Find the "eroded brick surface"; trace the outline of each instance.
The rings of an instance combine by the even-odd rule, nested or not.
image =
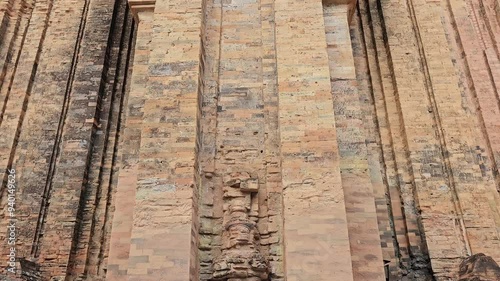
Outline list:
[[[118,81],[124,81],[127,66],[117,64],[121,52],[126,59],[129,40],[121,40],[129,36],[117,31],[133,21],[126,13],[126,1],[11,1],[13,6],[6,32],[2,34],[2,51],[8,46],[11,52],[4,67],[1,87],[2,105],[1,132],[2,166],[25,172],[17,174],[16,210],[17,228],[16,239],[17,274],[8,274],[13,278],[19,277],[52,280],[64,279],[73,280],[87,276],[97,276],[97,262],[101,267],[106,253],[105,241],[95,237],[92,228],[103,228],[110,221],[106,219],[106,202],[110,202],[107,194],[99,193],[100,183],[89,184],[90,156],[99,153],[116,134],[101,126],[117,126],[120,112],[113,118],[109,117],[110,101],[120,105],[123,93]],[[5,189],[2,192],[2,229],[8,222]],[[103,247],[94,245],[90,255],[86,250],[89,245],[88,240],[99,239]],[[98,164],[97,173],[101,170],[102,157],[92,161]],[[87,259],[96,261],[89,274]],[[88,202],[100,202],[99,206],[89,208]],[[115,79],[115,69],[120,69],[122,76]],[[112,147],[107,160],[112,159],[115,152]],[[1,231],[2,241],[8,232]],[[110,235],[108,229],[103,231],[105,236]],[[2,246],[2,253],[10,249]],[[2,274],[6,273],[6,267],[2,267]],[[1,262],[8,262],[3,255]]]
[[[279,0],[86,0],[0,0],[0,169],[15,168],[17,172],[16,274],[7,273],[9,247],[0,246],[1,280],[210,280],[246,280],[245,271],[255,280],[451,280],[496,277],[500,251],[500,103],[499,0],[339,0],[317,1]],[[4,180],[1,193],[0,240],[7,242],[9,222],[8,197]]]

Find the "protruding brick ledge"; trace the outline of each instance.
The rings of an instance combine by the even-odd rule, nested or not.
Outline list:
[[[138,16],[139,12],[150,11],[154,11],[156,0],[128,0],[129,6],[131,10],[135,20],[138,22],[139,18]]]

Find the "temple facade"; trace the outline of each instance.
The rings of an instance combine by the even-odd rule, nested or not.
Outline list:
[[[0,191],[0,280],[42,281],[385,281],[500,281],[500,167],[500,0],[67,0],[0,0],[0,169],[4,171]]]

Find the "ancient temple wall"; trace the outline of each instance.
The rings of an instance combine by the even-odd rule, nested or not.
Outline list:
[[[405,147],[405,137],[402,131],[403,122],[395,94],[394,83],[392,72],[391,57],[387,55],[386,36],[384,28],[384,19],[380,14],[380,10],[376,1],[359,1],[359,19],[362,25],[369,71],[371,92],[375,109],[375,118],[377,126],[377,132],[380,136],[379,146],[382,152],[381,164],[384,181],[384,197],[388,202],[388,216],[392,230],[386,227],[381,230],[381,240],[384,251],[384,259],[390,262],[391,278],[401,278],[400,273],[419,272],[423,275],[428,275],[429,268],[427,261],[426,244],[418,220],[418,212],[415,202],[412,184],[412,177]],[[394,257],[391,256],[390,244],[394,244]],[[377,199],[377,207],[383,203],[382,199]]]
[[[307,2],[299,1],[276,1],[276,38],[277,56],[281,151],[283,178],[285,257],[287,280],[329,279],[333,275],[342,280],[353,280],[351,258],[346,217],[346,207],[341,183],[339,157],[330,84],[330,73],[326,48],[325,24],[323,17],[323,5],[318,1]]]
[[[484,138],[480,137],[481,131],[477,121],[467,108],[473,108],[473,104],[461,101],[461,93],[458,87],[459,81],[447,49],[442,46],[447,43],[443,25],[440,26],[442,9],[441,5],[428,7],[419,1],[415,1],[414,6],[416,18],[420,32],[421,47],[425,55],[422,59],[428,73],[429,91],[434,102],[436,123],[438,121],[438,129],[442,130],[440,137],[443,147],[448,153],[445,163],[450,171],[450,178],[459,204],[457,213],[463,216],[465,232],[472,253],[478,253],[482,252],[497,257],[500,246],[498,228],[500,226],[498,218],[498,197],[492,172],[495,162],[480,159],[488,154],[488,145]],[[436,51],[439,45],[441,52]],[[479,158],[479,162],[473,158]]]
[[[360,100],[360,85],[357,80],[350,30],[347,5],[324,5],[324,11],[325,29],[330,71],[331,88],[340,161],[340,169],[345,201],[354,278],[356,280],[380,280],[385,278],[382,255],[373,190],[370,174],[366,142],[367,136]]]
[[[196,192],[199,197],[198,205],[199,211],[198,226],[196,230],[199,234],[197,249],[198,260],[191,259],[191,263],[198,263],[199,273],[199,280],[211,279],[213,273],[212,266],[214,255],[220,253],[222,224],[221,218],[223,213],[221,202],[215,198],[221,198],[221,190],[217,183],[218,179],[214,177],[217,134],[217,118],[218,112],[217,103],[219,72],[219,61],[222,15],[222,1],[205,1],[204,6],[204,14],[201,32],[201,54],[200,59],[202,63],[200,82],[199,109],[199,126],[197,159],[195,166],[199,178],[196,181]]]
[[[131,91],[138,90],[133,106],[129,103],[129,111],[135,118],[133,136],[134,154],[132,173],[124,176],[123,183],[130,186],[120,194],[132,202],[115,211],[123,212],[124,220],[129,221],[129,227],[124,234],[125,242],[123,251],[127,256],[115,253],[115,264],[111,258],[109,263],[118,265],[115,271],[118,275],[115,280],[121,280],[127,274],[129,280],[157,280],[158,276],[169,276],[170,280],[188,280],[190,273],[192,212],[196,212],[192,203],[194,180],[194,171],[193,166],[195,154],[196,122],[200,45],[199,38],[201,22],[201,2],[179,3],[160,1],[148,11],[138,11],[139,24],[138,43],[144,53],[139,65],[134,65],[135,79],[131,86]],[[117,243],[122,233],[116,232]]]
[[[405,138],[404,142],[409,155],[408,159],[411,167],[413,188],[417,203],[423,214],[428,213],[422,221],[429,247],[436,252],[432,257],[438,257],[440,252],[437,247],[441,247],[447,251],[449,257],[458,256],[465,254],[466,246],[461,228],[454,225],[460,225],[461,218],[457,217],[455,222],[453,215],[456,211],[455,199],[451,190],[449,179],[443,158],[438,136],[435,130],[436,122],[432,113],[432,102],[428,95],[425,75],[418,59],[419,51],[416,41],[415,33],[410,32],[413,28],[413,24],[407,3],[397,3],[389,4],[384,9],[394,9],[393,14],[400,17],[384,17],[387,29],[390,51],[395,79],[396,93],[401,111]],[[392,39],[395,44],[390,44]]]
[[[101,163],[103,157],[99,156],[116,133],[107,129],[107,124],[117,127],[118,117],[110,118],[111,100],[119,105],[123,92],[118,80],[124,81],[127,66],[118,64],[119,53],[125,52],[126,63],[129,41],[120,42],[123,34],[115,31],[124,28],[126,19],[126,1],[111,2],[107,1],[10,1],[12,6],[1,42],[2,61],[1,108],[0,130],[3,134],[0,141],[2,166],[22,171],[17,176],[15,216],[16,220],[16,252],[18,273],[9,277],[19,276],[24,268],[23,275],[31,275],[37,278],[62,278],[68,274],[74,279],[83,274],[88,255],[97,258],[97,264],[104,259],[98,257],[102,248],[94,244],[92,254],[86,253],[91,229],[105,225],[104,211],[108,196],[96,198],[100,184],[87,185],[90,170],[99,173],[100,168],[91,167],[90,160],[92,154],[98,156],[93,164]],[[10,215],[7,208],[5,183],[3,181],[1,225],[6,230]],[[3,242],[9,233],[2,230],[1,235]],[[121,72],[121,78],[114,75],[118,68]],[[89,202],[101,204],[89,208]],[[3,254],[10,248],[1,246]],[[6,263],[7,253],[0,259]],[[6,267],[2,267],[2,274],[6,273]],[[112,149],[108,159],[115,153]]]
[[[376,114],[380,125],[385,126],[384,118],[388,117],[397,164],[404,168],[405,162],[410,164],[408,180],[404,180],[404,173],[399,177],[412,186],[408,189],[402,187],[398,192],[390,192],[393,201],[398,193],[402,195],[405,216],[400,223],[397,215],[399,202],[392,202],[393,217],[396,233],[406,231],[406,237],[397,235],[397,245],[402,255],[403,266],[406,259],[403,251],[407,248],[410,256],[421,256],[423,269],[426,257],[426,244],[435,277],[439,279],[456,278],[454,270],[462,258],[469,253],[487,252],[494,255],[498,250],[498,211],[497,206],[498,196],[495,185],[496,169],[493,150],[490,139],[493,130],[487,128],[499,118],[483,118],[485,113],[475,114],[476,103],[471,78],[465,71],[470,67],[461,59],[459,47],[476,43],[480,41],[457,36],[455,25],[468,25],[471,20],[462,18],[454,23],[452,9],[456,5],[464,8],[474,4],[468,1],[437,1],[432,3],[420,1],[404,1],[384,2],[381,6],[365,0],[366,13],[372,8],[366,20],[377,19],[376,8],[381,8],[383,18],[381,22],[382,34],[389,44],[377,41],[377,25],[365,26],[372,30],[375,46],[379,49],[377,58],[380,71],[384,71],[384,52],[388,55],[389,75],[393,76],[395,100],[391,101],[391,89],[383,90],[387,116]],[[474,80],[484,88],[480,95],[486,96],[491,91],[491,83],[487,76]],[[396,147],[398,138],[403,141],[402,152],[405,157],[398,161]],[[392,123],[390,113],[395,109],[400,122],[394,117]],[[497,109],[489,103],[491,110],[487,111],[494,116]],[[417,233],[410,230],[415,226],[413,218],[417,218]],[[420,214],[413,212],[412,201]],[[488,70],[476,65],[471,68]],[[471,18],[473,9],[466,11]],[[474,58],[473,52],[466,58]],[[386,142],[382,134],[382,143]],[[424,237],[423,244],[418,243]]]
[[[200,94],[201,115],[200,120],[201,133],[200,138],[201,147],[198,156],[200,175],[199,191],[200,197],[200,280],[210,280],[215,272],[212,263],[227,250],[224,227],[230,218],[229,211],[235,202],[230,192],[231,188],[225,184],[227,178],[238,174],[250,176],[252,182],[257,183],[258,191],[251,194],[252,212],[257,208],[257,225],[260,237],[256,244],[262,254],[269,258],[272,279],[277,280],[283,277],[283,269],[281,225],[281,185],[277,122],[277,100],[275,68],[274,9],[271,1],[264,3],[256,1],[235,1],[229,2],[207,1],[204,6],[206,10],[202,34],[204,73],[202,77],[203,90]]]
[[[153,14],[152,9],[148,9],[135,14],[137,27],[135,48],[132,64],[133,68],[130,80],[130,86],[125,111],[125,119],[123,131],[121,138],[122,152],[118,160],[121,166],[116,188],[116,192],[113,197],[114,203],[112,230],[110,237],[110,246],[106,278],[110,280],[119,280],[127,275],[128,261],[130,254],[131,233],[133,226],[133,218],[139,166],[139,153],[140,149],[142,117],[143,116],[144,96],[146,89],[147,75],[150,51],[149,44],[151,39]]]
[[[9,278],[35,280],[231,280],[251,273],[253,280],[386,280],[457,280],[460,261],[468,256],[482,252],[500,261],[500,134],[500,47],[499,0],[337,0],[315,1],[283,0],[119,0],[0,0],[0,166],[17,169],[17,266],[20,270]],[[0,240],[7,239],[9,219],[5,175],[1,191]],[[9,249],[0,245],[0,262],[6,263]],[[3,266],[0,279],[7,276]]]
[[[89,172],[90,160],[89,150],[94,150],[97,124],[104,126],[100,120],[99,109],[109,108],[105,101],[110,102],[112,98],[112,91],[108,91],[101,97],[96,89],[101,90],[106,85],[103,81],[92,78],[106,73],[103,79],[107,79],[110,61],[106,61],[106,55],[110,56],[111,48],[103,48],[109,40],[110,33],[116,31],[109,28],[114,14],[106,14],[107,11],[115,9],[115,3],[101,2],[88,2],[88,7],[84,7],[84,15],[85,19],[81,26],[80,34],[81,40],[76,48],[77,52],[94,55],[75,58],[73,65],[73,72],[67,92],[71,95],[66,100],[67,108],[62,112],[64,121],[59,130],[60,132],[57,154],[57,168],[50,177],[51,181],[49,199],[53,199],[44,211],[42,220],[39,227],[40,237],[35,239],[35,256],[39,258],[44,268],[54,276],[65,276],[68,269],[59,265],[68,264],[75,241],[83,237],[74,234],[82,225],[82,216],[93,214],[93,211],[85,210],[83,206],[79,208],[74,208],[85,200],[94,201],[95,196],[90,195],[95,188],[82,188]],[[77,270],[83,273],[85,257]],[[76,217],[76,220],[70,220],[62,224],[69,217]]]
[[[379,110],[375,101],[379,104],[381,103],[374,97],[375,87],[371,82],[377,79],[378,72],[372,68],[373,52],[366,40],[371,40],[370,36],[365,37],[365,29],[369,35],[370,30],[364,26],[361,9],[364,6],[360,5],[356,13],[352,18],[350,28],[353,55],[358,87],[357,86],[360,114],[359,118],[362,122],[366,137],[366,155],[368,163],[368,171],[372,189],[375,208],[376,219],[378,226],[378,233],[380,237],[380,246],[382,253],[382,257],[385,269],[390,280],[397,278],[395,274],[398,270],[399,264],[398,245],[395,245],[393,237],[395,236],[393,215],[394,211],[391,205],[391,197],[388,191],[384,150],[381,142],[382,138],[379,129],[380,124],[377,114]],[[372,78],[372,70],[376,76]],[[401,200],[398,195],[397,200]]]

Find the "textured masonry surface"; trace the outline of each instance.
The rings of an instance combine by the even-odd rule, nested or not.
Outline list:
[[[5,172],[0,191],[0,266],[0,280],[101,280],[158,281],[212,280],[214,260],[227,248],[227,225],[230,205],[243,199],[250,219],[255,221],[260,240],[251,240],[268,264],[270,280],[458,280],[461,261],[481,252],[500,262],[500,0],[195,0],[0,0],[0,169],[17,169],[16,242],[17,274],[7,273],[8,200]]]

